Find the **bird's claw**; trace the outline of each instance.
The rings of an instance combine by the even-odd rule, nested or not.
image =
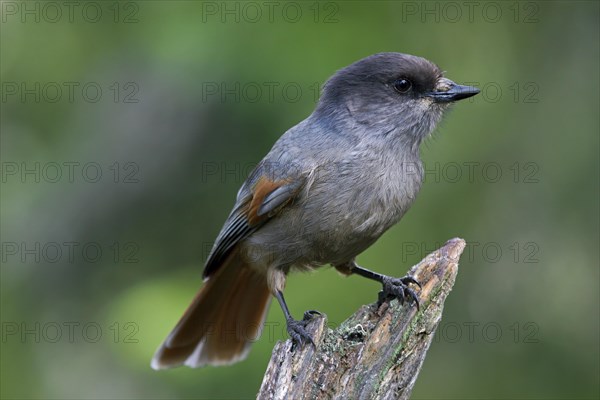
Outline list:
[[[382,282],[383,286],[383,290],[379,294],[379,298],[378,302],[380,306],[384,301],[396,298],[399,300],[400,304],[404,304],[404,300],[414,301],[418,311],[420,305],[418,296],[413,289],[409,288],[410,283],[414,284],[421,288],[420,283],[410,276],[406,276],[401,278],[388,277],[384,277]]]
[[[313,317],[315,315],[321,315],[321,313],[315,310],[309,310],[304,313],[303,319],[298,321],[290,317],[287,321],[287,331],[293,343],[293,346],[301,346],[305,344],[310,344],[315,347],[314,341],[310,335],[306,330],[308,323]]]
[[[316,310],[306,310],[303,316],[303,321],[310,321],[313,317],[317,315],[321,317],[322,313]]]

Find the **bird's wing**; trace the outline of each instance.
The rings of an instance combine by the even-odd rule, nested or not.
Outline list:
[[[309,174],[293,172],[289,168],[287,174],[278,173],[277,176],[269,172],[269,167],[261,162],[256,168],[241,188],[234,208],[225,223],[213,247],[205,265],[203,277],[207,278],[215,272],[232,249],[241,241],[249,236],[280,212],[298,196],[306,184]]]

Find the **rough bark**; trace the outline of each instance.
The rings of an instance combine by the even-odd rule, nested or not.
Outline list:
[[[258,395],[260,399],[408,399],[442,316],[444,302],[454,284],[458,269],[458,260],[465,246],[465,240],[456,238],[450,240],[442,247],[429,255],[408,272],[422,284],[422,290],[416,289],[420,299],[420,311],[413,305],[399,304],[398,300],[364,306],[334,330],[328,328],[326,316],[316,317],[308,324],[308,330],[314,340],[316,349],[309,345],[294,350],[290,340],[276,344]]]

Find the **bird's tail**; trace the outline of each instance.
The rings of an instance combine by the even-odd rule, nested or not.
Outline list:
[[[184,365],[191,367],[199,367],[207,365],[227,365],[241,360],[246,357],[252,343],[259,335],[271,300],[271,294],[264,275],[242,262],[235,252],[229,256],[215,273],[210,276],[198,293],[176,326],[156,352],[151,363],[153,369],[162,369]]]

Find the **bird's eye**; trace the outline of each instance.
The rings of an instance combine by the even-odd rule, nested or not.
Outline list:
[[[411,89],[412,85],[411,81],[408,80],[404,78],[403,78],[396,80],[394,83],[394,88],[400,93],[405,93],[409,91]]]

